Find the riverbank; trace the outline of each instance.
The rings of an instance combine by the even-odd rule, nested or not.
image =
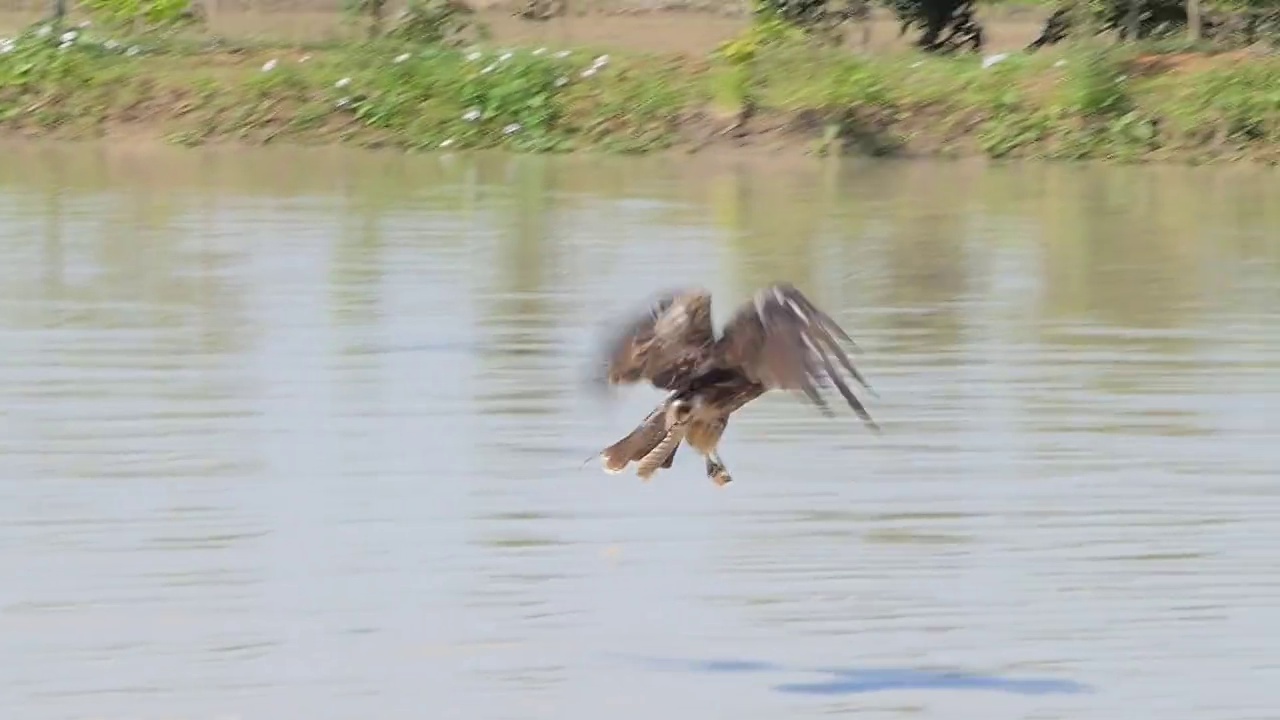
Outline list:
[[[36,27],[0,48],[0,130],[13,137],[158,139],[178,143],[335,143],[424,150],[502,147],[527,152],[594,150],[625,152],[724,150],[742,151],[1141,160],[1280,160],[1280,57],[1248,53],[1147,55],[1112,47],[1051,49],[1032,55],[938,58],[905,51],[868,57],[781,42],[751,46],[746,52],[697,55],[617,52],[606,47],[478,46],[458,50],[393,44],[328,43],[304,47],[206,45],[201,43],[121,41],[83,29],[45,32]]]

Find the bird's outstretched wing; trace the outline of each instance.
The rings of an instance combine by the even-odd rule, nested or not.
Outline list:
[[[734,313],[715,349],[716,364],[738,369],[751,379],[770,389],[801,390],[827,415],[833,414],[817,388],[826,384],[824,378],[834,384],[856,414],[873,430],[879,427],[836,369],[837,362],[867,390],[871,388],[836,339],[847,341],[857,351],[849,335],[829,316],[810,302],[801,292],[789,283],[775,283],[760,290]]]
[[[708,292],[697,288],[669,291],[658,295],[645,310],[627,319],[621,328],[604,345],[602,372],[596,380],[612,384],[628,384],[647,381],[659,388],[670,390],[707,357],[715,341],[710,311],[711,298]]]

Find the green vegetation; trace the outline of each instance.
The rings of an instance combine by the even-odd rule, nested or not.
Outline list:
[[[190,5],[189,0],[78,0],[80,6],[92,16],[108,26],[135,32],[143,29],[150,30],[176,27],[191,23],[195,19],[189,9]]]
[[[915,52],[869,58],[813,42],[782,23],[761,22],[702,61],[576,49],[482,47],[452,31],[447,37],[417,17],[429,40],[404,30],[404,18],[380,40],[323,48],[208,48],[170,30],[122,36],[115,23],[102,35],[93,28],[56,29],[41,24],[0,43],[0,127],[11,133],[81,138],[116,133],[159,135],[176,142],[335,142],[416,149],[501,147],[536,152],[593,149],[635,152],[713,144],[789,146],[800,150],[1136,160],[1162,158],[1280,160],[1280,57],[1219,55],[1142,56],[1137,46],[1078,40],[1031,54],[1013,53],[993,64],[974,54],[944,55]]]

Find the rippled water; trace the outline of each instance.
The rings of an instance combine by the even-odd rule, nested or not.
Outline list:
[[[0,713],[13,720],[668,718],[789,718],[845,713],[891,718],[1271,718],[1280,676],[1280,548],[1280,178],[1265,170],[575,158],[420,158],[332,151],[170,151],[68,146],[7,148],[0,179]],[[869,435],[851,413],[831,421],[790,395],[767,396],[736,416],[722,453],[737,481],[717,489],[690,453],[648,484],[580,463],[633,426],[659,397],[640,387],[601,403],[581,385],[591,340],[602,322],[662,287],[695,282],[717,292],[719,320],[764,281],[792,279],[859,339],[883,435]]]

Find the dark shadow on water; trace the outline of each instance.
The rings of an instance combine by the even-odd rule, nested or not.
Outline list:
[[[743,660],[692,660],[636,657],[630,658],[657,670],[728,674],[755,673],[785,673],[812,672],[826,677],[813,682],[777,684],[772,689],[784,693],[818,695],[847,695],[892,690],[970,690],[993,691],[1024,695],[1073,694],[1092,691],[1088,686],[1068,680],[1040,678],[1012,678],[980,675],[955,671],[939,671],[904,668],[871,669],[790,667],[767,662]]]

